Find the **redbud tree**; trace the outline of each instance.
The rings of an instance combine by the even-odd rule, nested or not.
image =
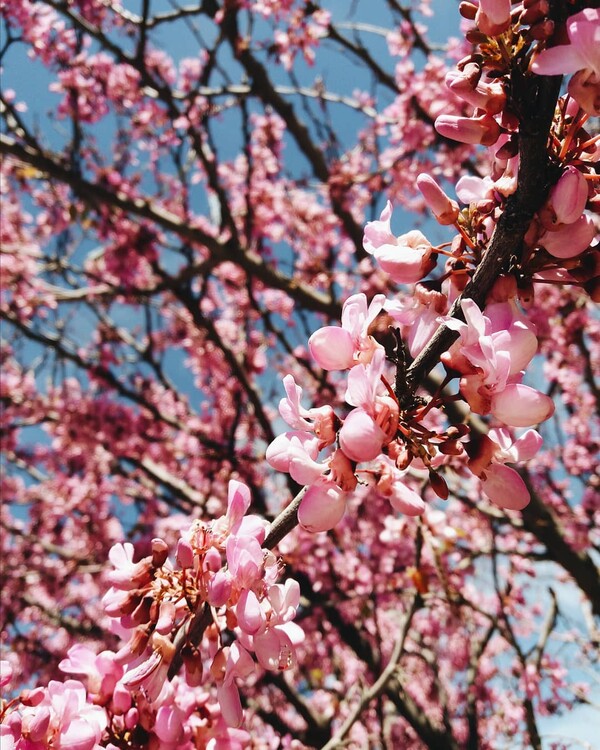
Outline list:
[[[2,0],[2,297],[2,637],[0,735],[3,749],[274,748],[540,749],[584,746],[552,731],[552,716],[573,717],[573,735],[597,696],[600,599],[599,429],[598,216],[599,212],[600,14],[593,1],[515,0],[314,2],[310,0],[137,0]]]

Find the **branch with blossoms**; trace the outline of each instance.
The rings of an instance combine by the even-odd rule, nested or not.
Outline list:
[[[552,701],[567,706],[562,677],[546,647],[560,617],[555,595],[533,652],[524,651],[516,621],[536,542],[573,577],[596,610],[600,600],[596,565],[581,541],[585,520],[572,521],[559,501],[541,494],[539,462],[542,426],[556,412],[552,396],[525,383],[543,338],[531,317],[539,290],[572,287],[597,300],[598,137],[589,130],[590,116],[600,113],[599,11],[562,2],[490,0],[461,3],[471,49],[444,81],[455,114],[438,114],[429,145],[449,142],[488,148],[491,167],[486,177],[460,177],[452,199],[427,171],[414,177],[423,202],[454,238],[435,247],[420,229],[394,235],[392,202],[362,230],[356,216],[369,199],[358,191],[384,172],[330,162],[285,95],[314,89],[277,87],[239,24],[253,13],[286,25],[273,36],[280,64],[290,70],[299,54],[310,63],[318,38],[328,37],[362,60],[389,89],[397,85],[362,45],[344,39],[320,7],[263,3],[205,3],[196,12],[218,26],[217,40],[203,64],[183,66],[179,91],[166,59],[147,47],[152,28],[196,13],[190,8],[151,18],[148,2],[139,17],[96,4],[41,3],[74,25],[57,27],[62,112],[72,117],[73,141],[62,155],[43,146],[22,121],[10,95],[2,100],[8,134],[0,139],[10,181],[51,185],[49,195],[27,188],[42,210],[41,235],[54,220],[68,246],[70,212],[95,229],[102,244],[78,269],[77,249],[41,257],[15,202],[10,203],[8,282],[1,314],[14,331],[49,350],[81,374],[38,394],[34,375],[8,357],[8,454],[21,466],[48,465],[57,499],[78,495],[82,504],[46,517],[37,489],[15,479],[6,486],[16,503],[27,498],[40,539],[48,526],[77,540],[97,515],[107,519],[111,497],[134,497],[145,538],[139,548],[114,541],[114,527],[100,543],[111,541],[102,608],[109,649],[72,644],[58,669],[73,678],[18,694],[0,704],[1,737],[12,747],[244,747],[255,740],[244,724],[244,704],[281,734],[333,747],[379,721],[382,745],[458,749],[484,738],[477,709],[502,703],[506,735],[522,733],[533,747],[542,747],[535,705],[550,706],[538,686],[543,671],[551,674]],[[81,150],[82,129],[113,96],[115,108],[135,108],[134,127],[150,138],[152,120],[161,137],[150,146],[157,196],[147,200],[141,177],[128,183],[116,166],[102,168],[94,146]],[[338,227],[369,291],[349,295],[341,308],[341,324],[314,329],[314,319],[302,319],[311,359],[277,327],[295,303],[316,314],[336,314],[333,243],[306,254],[310,224]],[[219,159],[210,120],[215,89],[241,97],[244,158],[233,164]],[[210,421],[208,405],[197,415],[165,375],[160,357],[175,341],[188,355],[201,394],[211,393],[218,417]],[[290,356],[278,413],[290,429],[276,436],[255,374],[269,369],[264,351],[274,338]],[[47,312],[66,302],[85,302],[98,320],[95,351],[48,330]],[[323,190],[313,202],[279,173],[285,127]],[[247,513],[251,504],[270,514],[268,491],[283,495],[283,484],[264,485],[252,447],[265,444],[267,464],[301,491],[272,522]],[[284,229],[298,241],[292,271],[280,271],[268,243],[278,243],[286,193],[300,206]],[[517,713],[492,685],[493,657],[510,655],[523,699]],[[307,668],[304,682],[323,714],[306,705],[305,694],[268,675],[297,670],[312,650],[329,665],[327,678]],[[222,45],[227,45],[250,84],[208,87]],[[346,576],[339,558],[355,547],[358,561],[373,527],[371,563],[383,574],[369,594],[361,562]],[[210,222],[190,214],[190,162],[198,169],[214,210]],[[15,435],[24,422],[52,429],[53,447],[36,451],[16,444]],[[45,585],[39,602],[24,596],[28,608],[60,623],[61,587]],[[494,595],[476,597],[468,582],[485,550],[493,566]],[[461,653],[439,665],[440,629],[462,621]],[[144,343],[125,333],[117,307],[124,302],[142,309]],[[523,551],[497,548],[501,520],[532,535]],[[41,8],[27,20],[13,3],[9,12],[43,50],[38,35],[50,33]],[[464,490],[466,507],[488,509],[474,520],[436,503]],[[172,508],[204,514],[170,526],[157,500],[160,487]],[[156,167],[168,150],[182,183],[174,201],[163,198],[176,183]],[[405,22],[416,49],[431,53],[409,11],[389,3]],[[116,45],[107,18],[137,39],[135,55]],[[384,737],[384,699],[404,721]],[[174,272],[161,251],[173,246],[186,263]],[[302,406],[311,380],[319,382],[318,406]],[[315,532],[328,532],[332,554],[319,554]],[[37,263],[59,276],[62,288],[39,278]],[[346,694],[353,672],[369,684],[359,693]],[[89,56],[78,39],[85,33],[103,52]],[[268,691],[282,691],[307,728]],[[265,105],[264,117],[248,113],[247,96]],[[447,675],[448,663],[464,672],[465,686]],[[18,525],[4,524],[14,537],[35,540]],[[131,375],[125,346],[144,366]],[[474,531],[470,547],[461,547],[462,524]],[[2,687],[10,685],[11,666],[2,662]],[[156,314],[168,318],[168,333],[156,330]],[[46,542],[41,551],[53,554],[64,546]],[[566,94],[561,96],[561,75],[571,73]],[[140,88],[151,91],[152,104],[140,101]],[[391,294],[398,285],[413,290],[410,296]],[[432,119],[417,99],[422,123]],[[352,665],[342,681],[339,660]],[[594,507],[590,492],[579,515]],[[494,733],[494,718],[486,717],[486,732]],[[590,469],[569,458],[582,476]],[[347,274],[338,287],[352,292]],[[214,512],[227,494],[227,510]],[[107,387],[122,400],[110,403]],[[255,331],[260,319],[269,335]]]

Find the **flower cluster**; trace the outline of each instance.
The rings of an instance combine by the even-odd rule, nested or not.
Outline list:
[[[294,665],[294,646],[304,638],[301,629],[293,622],[299,602],[299,585],[291,579],[282,584],[276,582],[281,571],[277,557],[263,546],[267,523],[256,516],[244,516],[251,500],[249,488],[233,479],[229,484],[228,508],[225,515],[211,523],[196,521],[182,533],[177,546],[174,565],[168,558],[169,548],[162,539],[153,539],[151,555],[134,563],[132,544],[117,544],[109,552],[114,569],[107,575],[112,586],[103,598],[104,609],[114,620],[114,629],[121,633],[132,632],[128,642],[119,652],[116,659],[127,667],[120,683],[134,694],[141,692],[149,703],[159,698],[178,652],[185,668],[185,680],[189,686],[198,686],[210,678],[215,683],[223,717],[230,726],[239,726],[242,720],[242,709],[235,677],[244,678],[254,672],[255,665],[250,653],[254,653],[260,667],[269,670],[284,670]],[[202,615],[207,643],[205,653],[187,636]],[[224,640],[224,633],[235,635],[237,640],[229,645],[230,635]]]
[[[99,747],[99,743],[107,724],[107,715],[102,707],[89,702],[84,684],[74,679],[63,682],[51,680],[46,687],[40,687],[27,692],[21,699],[1,706],[0,719],[0,739],[3,750],[42,750],[46,748],[56,748],[56,750],[93,750]],[[9,683],[12,675],[8,662],[2,662],[2,688]]]

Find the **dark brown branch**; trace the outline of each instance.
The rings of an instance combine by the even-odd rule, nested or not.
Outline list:
[[[545,545],[551,558],[568,572],[590,600],[594,614],[600,617],[600,572],[592,559],[586,552],[573,549],[566,540],[565,530],[552,510],[540,497],[532,483],[530,475],[526,469],[522,469],[520,473],[531,495],[531,503],[521,512],[525,528],[533,534],[541,542]]]
[[[181,238],[206,248],[211,252],[216,263],[230,261],[241,267],[250,275],[262,281],[268,287],[285,291],[300,304],[315,312],[320,312],[332,317],[339,315],[339,305],[329,297],[281,273],[267,263],[256,253],[249,250],[243,251],[238,244],[231,242],[220,243],[217,239],[198,228],[190,225],[175,215],[158,206],[151,201],[139,198],[133,199],[79,176],[61,162],[57,155],[19,143],[10,137],[0,134],[0,153],[10,155],[22,162],[32,166],[49,177],[69,185],[76,196],[93,209],[105,206],[121,210],[129,214],[147,219]]]
[[[525,234],[535,213],[544,202],[551,186],[558,176],[547,154],[547,139],[561,85],[562,76],[547,77],[531,75],[525,78],[519,73],[515,73],[513,83],[520,85],[519,107],[523,112],[519,133],[519,167],[517,189],[508,199],[505,209],[498,222],[490,244],[472,278],[450,311],[450,316],[463,320],[460,302],[464,299],[472,299],[482,308],[498,275],[507,268],[511,256],[519,256]],[[408,370],[407,379],[411,388],[416,389],[430,371],[439,363],[440,355],[449,348],[459,334],[442,325],[427,346],[415,360]]]

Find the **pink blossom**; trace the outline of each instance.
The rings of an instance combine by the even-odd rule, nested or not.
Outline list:
[[[427,288],[417,283],[413,294],[409,299],[401,301],[395,300],[386,303],[385,310],[396,322],[402,325],[403,338],[407,344],[411,356],[416,357],[427,344],[443,321],[443,316],[448,310],[448,301],[446,295]]]
[[[6,660],[0,660],[0,688],[2,688],[9,684],[13,676],[13,670],[11,664]]]
[[[369,362],[373,352],[379,346],[372,337],[368,335],[368,328],[383,308],[385,297],[381,294],[375,295],[368,307],[366,295],[361,293],[350,296],[345,302],[342,310],[341,327],[333,326],[327,326],[319,329],[311,335],[308,343],[311,354],[319,366],[326,370],[343,370],[353,367],[358,361]]]
[[[133,563],[134,548],[131,543],[125,542],[124,544],[118,543],[113,546],[109,552],[109,558],[115,569],[109,572],[107,578],[116,588],[128,590],[142,586],[151,580],[151,566],[148,558],[137,563]]]
[[[404,480],[405,473],[398,470],[391,460],[384,456],[381,464],[379,477],[376,486],[376,491],[381,495],[387,498],[394,510],[408,516],[420,516],[424,511],[426,506],[421,496],[407,486]]]
[[[350,459],[357,462],[373,460],[381,451],[386,434],[372,415],[363,408],[356,408],[348,414],[339,432],[339,440],[341,449]]]
[[[263,668],[275,671],[285,670],[293,666],[295,662],[295,645],[303,640],[304,634],[301,628],[293,622],[271,627],[253,638],[254,649],[259,663]]]
[[[179,747],[184,735],[184,729],[183,722],[185,718],[185,714],[175,705],[161,705],[157,712],[153,728],[154,732],[161,742],[161,747],[166,749],[170,746],[174,748]]]
[[[279,406],[279,411],[284,420],[295,430],[306,430],[313,431],[319,438],[319,450],[333,443],[335,439],[335,424],[336,418],[331,406],[325,406],[308,410],[304,409],[300,403],[302,388],[296,384],[292,375],[287,375],[283,378],[283,382],[287,397],[281,400]],[[334,331],[341,331],[337,327]],[[323,332],[327,329],[319,329]]]
[[[298,521],[302,527],[311,532],[325,531],[334,527],[344,515],[346,503],[346,494],[334,482],[321,478],[307,489],[301,501],[298,511]]]
[[[152,637],[152,652],[142,662],[131,668],[123,675],[121,682],[126,688],[132,691],[140,690],[149,702],[157,700],[165,684],[169,668],[175,652],[175,648],[169,639],[155,632]]]
[[[435,260],[432,256],[433,250],[431,245],[424,235],[418,230],[413,230],[396,238],[392,233],[390,224],[392,213],[392,204],[388,201],[378,220],[366,223],[364,233],[363,246],[366,251],[374,256],[382,270],[389,274],[390,278],[397,283],[414,283],[425,277],[435,267]]]
[[[506,103],[506,95],[501,82],[494,82],[488,83],[482,80],[480,76],[481,72],[479,68],[477,77],[468,74],[468,65],[464,71],[452,70],[446,75],[446,84],[450,90],[475,108],[484,110],[491,115],[499,114],[503,109]]]
[[[502,390],[492,395],[491,412],[504,424],[514,427],[527,427],[541,422],[551,417],[555,409],[552,399],[533,388],[523,384],[514,383],[508,385]]]
[[[515,470],[503,464],[493,463],[486,469],[482,478],[482,488],[486,495],[499,507],[511,510],[522,510],[530,501],[530,495],[523,480]]]
[[[539,212],[540,218],[545,229],[551,230],[559,224],[572,224],[580,219],[588,199],[588,184],[582,173],[574,167],[568,166],[551,190],[545,207]]]
[[[250,655],[242,645],[234,641],[230,647],[225,647],[216,654],[211,666],[211,673],[217,682],[217,695],[221,709],[222,715],[228,725],[234,727],[240,727],[243,717],[243,711],[238,689],[235,681],[236,677],[245,678],[254,672],[254,663]]]
[[[511,0],[480,0],[478,9],[475,21],[479,29],[485,34],[496,36],[500,34],[510,26]]]
[[[590,246],[597,233],[596,225],[592,217],[585,214],[573,223],[563,225],[553,231],[546,231],[538,238],[538,244],[554,257],[561,259],[573,258],[579,255]]]
[[[501,133],[500,124],[490,115],[485,113],[477,116],[469,117],[450,115],[440,115],[435,122],[435,129],[444,137],[466,144],[480,144],[486,146],[491,146],[497,141]]]
[[[243,590],[240,596],[236,608],[236,614],[239,626],[243,631],[249,635],[255,635],[264,625],[266,621],[265,616],[258,598],[254,592],[250,590]]]
[[[530,387],[520,384],[523,370],[532,359],[537,349],[537,339],[532,327],[518,311],[514,301],[494,303],[485,308],[490,317],[483,314],[473,300],[462,300],[461,305],[466,323],[453,319],[445,321],[447,326],[460,332],[461,340],[442,356],[442,360],[463,374],[460,384],[461,392],[475,412],[482,414],[491,413],[509,426],[520,427],[530,426],[550,417],[554,409],[553,403],[550,398]]]
[[[543,442],[541,436],[535,430],[529,429],[514,442],[509,431],[504,428],[493,428],[479,442],[469,447],[470,456],[469,467],[474,474],[481,478],[483,491],[497,506],[512,510],[521,510],[530,502],[530,495],[525,483],[517,471],[505,464],[527,461],[536,455]]]
[[[211,530],[217,539],[225,539],[229,533],[235,534],[243,521],[244,516],[250,505],[251,501],[251,496],[249,488],[244,484],[236,480],[230,480],[228,487],[228,500],[227,511],[225,515],[214,522]]]
[[[266,453],[266,459],[271,466],[279,471],[289,472],[294,480],[301,484],[309,484],[315,481],[327,468],[325,464],[315,461],[319,452],[318,440],[306,432],[293,431],[277,436],[268,447]]]
[[[420,173],[417,178],[417,186],[426,202],[428,206],[434,214],[438,222],[443,225],[452,224],[457,220],[459,211],[458,204],[449,198],[433,178],[428,173]]]
[[[236,585],[241,589],[246,588],[251,588],[253,585],[261,576],[263,561],[263,552],[259,542],[255,538],[230,536],[226,543],[226,553],[228,568]]]
[[[72,679],[64,682],[50,681],[44,692],[42,701],[33,708],[26,708],[22,715],[22,728],[24,732],[32,732],[36,742],[43,742],[45,746],[53,747],[59,750],[91,750],[99,743],[107,722],[106,712],[102,707],[88,704],[85,687],[79,682]]]
[[[593,8],[585,8],[580,12],[571,16],[566,23],[569,43],[545,49],[535,57],[531,65],[531,71],[541,75],[558,75],[568,73],[576,73],[569,83],[569,92],[586,112],[596,115],[600,115],[600,10]]]

